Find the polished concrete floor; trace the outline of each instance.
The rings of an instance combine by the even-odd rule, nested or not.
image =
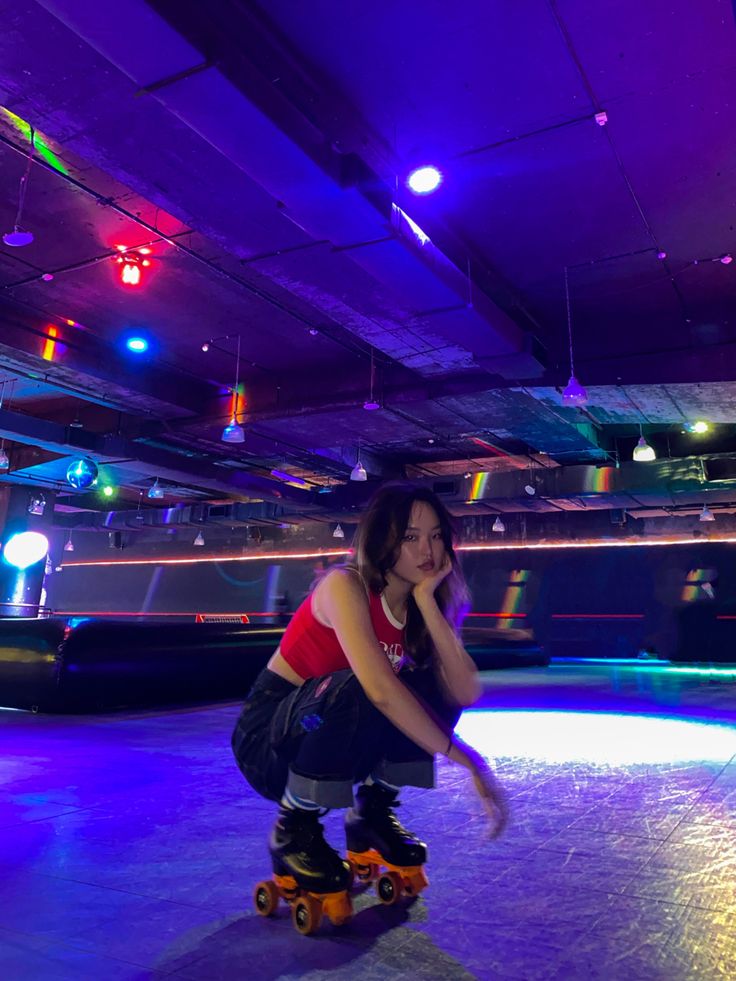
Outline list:
[[[736,978],[736,671],[690,672],[654,665],[609,666],[556,664],[548,668],[487,673],[483,706],[461,718],[460,729],[495,757],[512,799],[512,822],[500,842],[486,839],[482,814],[461,772],[442,763],[436,791],[406,791],[400,817],[423,833],[430,844],[429,888],[411,907],[383,908],[370,891],[356,897],[357,914],[349,926],[305,939],[293,930],[286,910],[265,921],[250,908],[251,886],[269,870],[264,842],[274,808],[251,793],[231,761],[228,737],[239,707],[235,704],[75,717],[41,716],[0,709],[0,977],[4,979],[138,979],[169,976],[194,979],[285,978],[675,979]],[[333,844],[341,843],[339,813],[326,819]]]

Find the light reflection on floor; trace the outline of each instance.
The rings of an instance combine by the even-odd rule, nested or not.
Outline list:
[[[643,715],[592,712],[543,711],[485,711],[464,712],[456,730],[461,737],[489,756],[513,759],[521,757],[550,763],[585,762],[605,767],[653,763],[682,763],[703,760],[727,760],[736,753],[736,729],[715,723]]]
[[[429,889],[411,906],[385,908],[370,891],[355,896],[356,915],[350,926],[309,939],[296,935],[284,910],[268,921],[254,915],[250,889],[268,870],[266,842],[275,807],[251,792],[232,763],[228,742],[239,704],[59,717],[0,711],[0,978],[66,981],[186,978],[196,981],[247,977],[347,981],[378,978],[585,981],[728,979],[736,978],[736,686],[730,681],[655,666],[555,665],[545,668],[485,672],[482,709],[465,714],[458,729],[497,759],[498,773],[510,796],[511,822],[501,840],[489,842],[484,815],[465,772],[440,760],[437,790],[403,790],[400,818],[429,841]],[[345,846],[340,811],[325,819],[329,840],[338,848]]]

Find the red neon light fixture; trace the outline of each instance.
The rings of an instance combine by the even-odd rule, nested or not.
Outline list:
[[[130,250],[123,246],[116,246],[120,253],[115,260],[119,267],[120,280],[123,285],[134,288],[141,285],[143,274],[142,269],[151,265],[151,260],[146,257],[151,251],[147,248],[134,249]]]

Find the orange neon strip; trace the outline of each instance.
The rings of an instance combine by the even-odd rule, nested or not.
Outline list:
[[[558,549],[669,546],[677,545],[736,544],[736,537],[697,539],[683,538],[652,540],[646,542],[630,541],[593,540],[571,543],[562,542],[460,545],[455,550],[462,552]],[[90,566],[159,565],[193,564],[208,562],[243,562],[269,560],[307,559],[337,557],[352,554],[350,549],[316,552],[280,553],[261,553],[245,556],[210,556],[169,559],[85,560],[61,563],[63,568]]]
[[[502,612],[492,613],[485,612],[483,613],[475,613],[471,612],[466,615],[469,617],[493,618],[500,619],[517,619],[526,618],[527,614],[525,613],[517,613],[515,614]]]
[[[350,554],[350,550],[344,549],[319,552],[299,553],[261,553],[245,556],[214,556],[192,557],[176,559],[145,559],[111,560],[95,560],[67,562],[61,563],[64,569],[78,566],[96,566],[151,565],[164,565],[191,564],[213,562],[244,562],[274,559],[305,559],[343,556]]]

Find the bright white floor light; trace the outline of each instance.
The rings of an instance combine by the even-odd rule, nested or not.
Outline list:
[[[19,569],[23,570],[38,562],[47,555],[49,547],[48,539],[42,533],[27,531],[13,535],[4,546],[3,555],[6,561],[11,565]]]
[[[534,759],[550,763],[587,763],[606,767],[644,764],[697,762],[708,760],[727,762],[736,752],[736,729],[722,724],[630,714],[521,710],[517,711],[481,711],[464,711],[456,729],[457,733],[480,751],[493,757]]]

